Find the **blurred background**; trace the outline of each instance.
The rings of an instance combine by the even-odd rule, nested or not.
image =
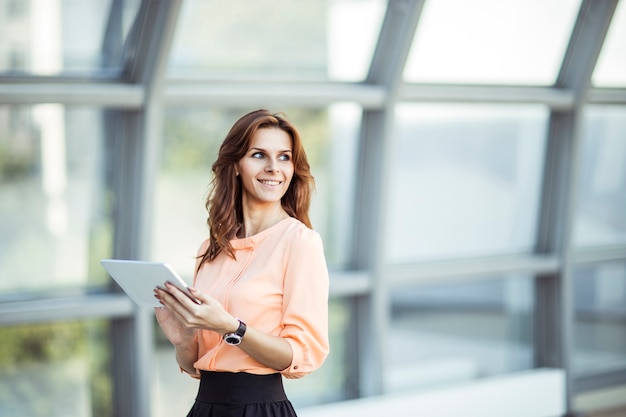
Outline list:
[[[300,129],[318,187],[312,202],[312,222],[323,238],[331,276],[330,312],[331,354],[318,372],[297,381],[285,381],[289,396],[298,409],[379,395],[426,392],[451,386],[471,386],[489,378],[532,373],[545,368],[562,370],[565,380],[561,399],[569,413],[625,415],[626,399],[626,7],[625,0],[229,0],[0,0],[0,416],[184,416],[195,398],[197,382],[179,373],[171,346],[160,333],[151,311],[135,307],[100,267],[99,259],[111,257],[169,262],[190,282],[197,248],[207,235],[205,201],[217,148],[238,116],[260,107],[282,112]]]

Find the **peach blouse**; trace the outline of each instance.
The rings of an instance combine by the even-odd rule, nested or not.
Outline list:
[[[329,278],[321,239],[318,233],[310,229],[298,220],[290,217],[251,237],[231,240],[236,256],[236,261],[223,252],[214,260],[203,265],[194,278],[195,288],[210,295],[220,302],[230,314],[242,320],[249,326],[272,335],[285,338],[292,346],[293,358],[291,365],[281,372],[286,378],[299,378],[319,368],[329,353],[328,330],[328,294]],[[194,363],[195,369],[213,371],[246,372],[256,374],[269,374],[277,371],[260,364],[238,347],[226,344],[219,333],[202,329],[197,334],[199,349],[198,360]],[[208,245],[208,239],[202,245],[198,253],[204,253]]]

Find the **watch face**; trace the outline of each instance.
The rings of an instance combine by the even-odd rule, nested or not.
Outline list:
[[[242,339],[239,335],[235,334],[230,334],[226,336],[225,337],[224,339],[227,344],[234,345],[238,345],[240,344]]]

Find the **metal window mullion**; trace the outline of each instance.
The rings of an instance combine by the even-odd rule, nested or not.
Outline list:
[[[550,274],[558,272],[560,268],[559,260],[556,256],[532,254],[519,254],[503,256],[489,256],[477,258],[439,261],[427,261],[386,266],[386,279],[393,288],[400,288],[412,285],[436,282],[440,283],[448,281],[460,282],[476,280],[477,277],[493,277],[493,279],[507,279],[513,274]]]
[[[390,319],[389,304],[389,294],[386,285],[383,267],[383,249],[386,193],[388,189],[391,148],[391,133],[397,89],[401,82],[404,67],[423,5],[423,0],[389,0],[380,34],[365,84],[384,88],[385,95],[382,108],[365,110],[363,114],[357,169],[356,199],[352,247],[352,269],[368,271],[371,281],[371,292],[366,296],[356,298],[355,312],[356,342],[348,342],[358,347],[357,356],[358,372],[348,377],[358,388],[358,396],[370,396],[385,393],[385,348]]]
[[[542,195],[542,210],[540,218],[541,226],[537,248],[539,253],[553,254],[557,257],[560,268],[553,273],[539,273],[536,280],[535,343],[535,366],[540,367],[558,367],[570,371],[569,361],[572,338],[572,310],[571,267],[569,248],[573,225],[574,207],[578,151],[577,147],[579,131],[574,125],[580,120],[579,111],[564,113],[553,112],[551,116]]]
[[[51,298],[44,301],[39,299],[31,300],[7,302],[0,303],[0,326],[11,326],[36,323],[45,323],[92,319],[106,319],[130,316],[133,308],[132,303],[128,297],[123,295],[105,293],[107,294],[93,294],[73,297]]]
[[[115,256],[128,259],[144,259],[148,256],[154,192],[162,134],[162,118],[163,112],[162,87],[167,59],[181,2],[177,1],[144,1],[132,31],[125,71],[125,80],[142,86],[144,93],[143,107],[139,111],[126,113],[124,117],[124,134],[117,139],[118,156],[123,163],[116,168],[118,177],[116,194],[119,203],[116,223]],[[151,383],[153,370],[153,313],[150,309],[136,307],[131,318],[112,321],[112,326],[114,397],[114,414],[147,417],[151,416]]]
[[[556,83],[556,87],[574,91],[576,101],[570,110],[552,110],[549,123],[547,149],[545,161],[540,214],[536,245],[536,253],[557,256],[560,268],[556,273],[538,274],[535,283],[535,336],[534,340],[535,366],[540,367],[546,366],[564,368],[566,375],[565,403],[568,415],[573,415],[572,360],[574,319],[572,264],[572,239],[575,216],[575,206],[579,169],[579,154],[583,108],[594,68],[618,0],[599,2],[592,0],[583,0]]]
[[[382,87],[352,82],[304,82],[300,83],[286,82],[250,81],[206,81],[197,83],[185,82],[168,82],[164,89],[164,99],[168,105],[201,105],[210,106],[235,107],[245,103],[249,106],[266,107],[291,105],[289,106],[320,107],[324,108],[334,103],[343,101],[356,103],[367,109],[376,109],[382,107],[385,96],[385,91]]]
[[[359,361],[358,372],[359,396],[370,396],[384,393],[384,366],[386,335],[386,330],[389,326],[388,295],[382,271],[382,247],[380,243],[383,238],[382,226],[384,207],[381,203],[384,199],[388,165],[384,162],[389,152],[386,148],[388,136],[384,131],[389,127],[389,111],[365,111],[363,119],[359,159],[359,171],[357,183],[357,198],[354,233],[352,266],[357,269],[368,271],[371,280],[370,291],[367,296],[357,298],[355,321]]]
[[[575,102],[574,91],[562,88],[530,86],[469,85],[424,84],[412,83],[402,85],[399,91],[399,99],[404,102],[438,103],[507,104],[536,104],[543,105],[556,110],[571,110]]]
[[[122,109],[139,109],[144,101],[144,92],[139,86],[114,82],[108,83],[102,82],[88,83],[57,80],[53,82],[41,83],[16,82],[6,83],[0,83],[0,104],[19,104],[34,105],[42,103],[57,103],[65,105],[80,105],[117,108]]]
[[[573,252],[571,260],[576,265],[584,265],[586,266],[596,264],[600,264],[614,262],[619,262],[626,263],[626,247],[625,243],[620,245],[615,245],[592,248],[585,248],[577,249]]]
[[[114,246],[113,257],[124,259],[137,259],[140,249],[139,239],[141,224],[141,216],[142,160],[141,156],[143,145],[140,133],[140,112],[128,112],[122,115],[110,115],[111,118],[119,117],[114,123],[108,123],[114,128],[107,139],[112,141],[112,158],[115,163],[112,169],[113,193],[115,197],[114,220]],[[141,362],[136,359],[147,353],[140,350],[135,342],[138,335],[150,337],[145,328],[141,324],[141,312],[137,306],[133,304],[132,315],[111,321],[111,369],[113,380],[113,406],[115,415],[130,415],[147,416],[143,404],[145,402],[143,389],[137,386],[136,376],[141,370]]]
[[[589,90],[587,98],[588,102],[592,104],[609,105],[626,105],[626,88],[593,88]]]
[[[124,0],[112,0],[109,11],[101,47],[102,53],[102,63],[104,67],[115,66],[123,55],[123,31],[122,26]]]
[[[582,393],[588,391],[592,391],[616,387],[626,385],[626,367],[622,366],[620,367],[616,367],[593,373],[581,375],[576,378],[573,383],[573,389],[575,393]]]

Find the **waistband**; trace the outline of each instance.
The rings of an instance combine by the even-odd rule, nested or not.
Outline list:
[[[196,400],[200,402],[229,404],[238,403],[266,403],[286,400],[287,398],[285,393],[281,374],[258,375],[242,372],[235,373],[225,372],[201,371],[201,376],[198,394]]]

